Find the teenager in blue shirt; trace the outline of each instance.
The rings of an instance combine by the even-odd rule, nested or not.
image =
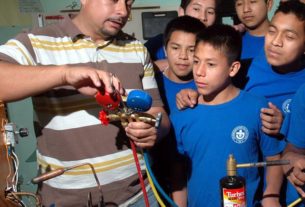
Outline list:
[[[305,21],[305,4],[298,1],[291,1],[289,2],[281,3],[273,18],[266,35],[265,49],[254,59],[249,69],[247,76],[248,81],[245,86],[245,90],[250,91],[256,94],[263,95],[280,109],[284,115],[285,114],[289,113],[289,104],[297,89],[304,83],[305,77],[305,63],[304,59],[305,43],[304,27]]]
[[[242,48],[241,59],[251,59],[255,57],[262,49],[264,45],[264,36],[268,30],[269,22],[268,17],[268,13],[271,9],[273,4],[273,0],[255,0],[257,1],[249,0],[235,0],[235,7],[236,13],[239,19],[244,25],[246,29],[245,33],[243,34],[242,41]]]
[[[194,49],[195,48],[196,34],[200,31],[205,28],[204,24],[199,20],[193,17],[189,16],[181,16],[176,18],[169,22],[166,28],[164,33],[164,37],[165,49],[168,56],[168,61],[169,67],[162,72],[156,72],[156,77],[160,92],[163,96],[163,100],[166,105],[168,114],[169,113],[174,110],[177,110],[175,99],[177,93],[182,89],[186,88],[190,88],[197,89],[193,80],[192,70]]]
[[[283,125],[283,130],[282,132],[286,135],[288,144],[283,155],[283,159],[290,160],[290,165],[283,166],[283,170],[289,180],[300,195],[300,197],[305,197],[304,187],[305,183],[305,175],[304,171],[305,167],[305,132],[304,128],[305,124],[305,84],[298,89],[295,95],[291,104],[291,111],[288,116],[287,116]],[[298,197],[294,197],[289,200],[289,204],[290,203]],[[289,187],[288,192],[290,192],[291,189]],[[303,206],[305,204],[300,204]]]
[[[193,80],[192,69],[195,44],[196,38],[196,34],[200,31],[205,28],[204,24],[199,20],[190,16],[180,16],[170,21],[165,29],[164,36],[165,47],[168,57],[168,61],[169,67],[165,70],[163,72],[159,71],[156,72],[156,78],[160,93],[166,110],[169,114],[178,110],[175,101],[176,93],[185,88],[191,88],[196,89],[196,86]],[[170,173],[174,167],[172,157],[176,156],[174,133],[169,133],[168,138],[160,141],[151,151],[151,155],[155,164],[153,165],[154,171],[165,190],[170,191],[168,192],[177,191],[170,184],[170,180],[173,179],[173,174],[177,173]],[[173,196],[177,204],[182,205],[180,201],[181,196],[177,193],[173,193]]]
[[[182,16],[186,15],[191,16],[200,20],[205,26],[209,26],[213,24],[216,20],[216,1],[218,0],[181,0],[180,5],[178,11],[178,16]],[[168,64],[166,60],[167,56],[166,54],[163,40],[164,38],[163,34],[160,34],[148,40],[145,44],[150,54],[152,60],[155,61],[156,65],[162,70],[167,67],[168,67]]]
[[[273,160],[281,158],[279,154],[286,144],[261,132],[260,109],[268,104],[266,99],[237,89],[232,83],[231,78],[235,76],[240,67],[239,57],[241,48],[241,36],[232,27],[224,25],[213,25],[198,33],[194,57],[193,74],[199,95],[197,99],[198,103],[196,107],[170,114],[174,127],[176,136],[178,151],[189,160],[187,171],[187,188],[188,206],[201,206],[212,207],[219,206],[221,202],[219,184],[219,180],[226,175],[226,158],[233,153],[238,163],[259,162],[259,155],[261,151],[267,160]],[[238,170],[238,174],[246,179],[247,206],[253,206],[262,199],[262,190],[259,186],[261,179],[257,168],[247,168],[249,169]],[[279,194],[282,177],[281,167],[273,167],[266,170],[267,185],[264,193],[263,206],[280,207],[278,198],[267,197],[271,194]]]

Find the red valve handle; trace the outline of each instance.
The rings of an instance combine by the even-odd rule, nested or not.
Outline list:
[[[107,113],[106,112],[102,110],[102,111],[99,112],[99,118],[101,122],[101,124],[107,126],[109,124],[109,120],[107,116]]]
[[[121,102],[121,97],[119,93],[117,92],[115,92],[111,94],[107,92],[104,92],[103,94],[99,91],[96,95],[95,97],[97,102],[101,105],[104,110],[113,110],[118,109]]]

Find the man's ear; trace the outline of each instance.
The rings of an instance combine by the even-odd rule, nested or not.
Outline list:
[[[234,61],[231,65],[230,70],[230,74],[229,72],[230,77],[234,77],[238,72],[241,66],[241,63],[238,61]]]
[[[178,16],[184,16],[185,14],[185,10],[181,7],[179,6],[178,12]]]

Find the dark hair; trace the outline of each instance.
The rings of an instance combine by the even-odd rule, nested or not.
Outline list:
[[[216,49],[222,50],[225,54],[228,59],[228,63],[230,64],[234,62],[234,61],[238,61],[240,58],[242,43],[242,39],[240,33],[233,28],[232,26],[220,24],[216,24],[211,26],[210,26],[200,32],[197,36],[196,42],[196,46],[201,42],[207,43],[211,45]]]
[[[192,0],[181,0],[180,7],[184,10],[186,10],[187,7],[191,1]]]
[[[270,0],[265,0],[265,4],[266,3]],[[239,0],[234,0],[234,3],[237,1]]]
[[[304,28],[304,32],[305,30],[305,4],[303,3],[299,0],[291,0],[284,2],[280,2],[279,6],[275,12],[275,14],[279,12],[281,12],[285,14],[290,14],[290,13],[295,15],[299,20],[303,22]]]
[[[173,32],[178,31],[186,32],[187,33],[191,33],[195,35],[205,28],[205,25],[199,20],[193,17],[187,16],[181,16],[176,18],[172,20],[168,23],[164,32],[164,44],[166,47],[168,43]]]
[[[181,8],[185,11],[187,7],[190,3],[192,0],[181,0],[180,5]],[[216,5],[215,3],[216,7],[216,9],[218,5],[220,0],[215,0]]]

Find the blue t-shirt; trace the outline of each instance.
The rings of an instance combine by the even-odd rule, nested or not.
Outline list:
[[[285,120],[284,124],[287,125],[287,129],[286,134],[285,132],[288,141],[297,147],[305,149],[305,129],[304,131],[305,123],[305,84],[303,84],[299,89],[293,98],[293,100],[290,107],[291,111],[289,115]]]
[[[305,68],[296,72],[292,72],[284,74],[281,74],[273,70],[271,66],[267,61],[264,50],[261,50],[258,56],[254,58],[250,67],[248,71],[247,76],[248,81],[245,86],[245,90],[257,95],[264,96],[269,101],[276,105],[278,108],[282,110],[283,114],[289,113],[290,110],[289,107],[292,98],[297,90],[305,81]]]
[[[281,131],[285,136],[286,137],[288,142],[291,143],[297,147],[305,149],[305,132],[304,128],[305,124],[305,84],[303,84],[296,93],[292,100],[290,108],[290,112],[285,118]],[[291,203],[300,197],[292,184],[288,181],[288,183],[286,193],[286,203],[289,204]],[[297,205],[300,206],[304,206],[304,204],[300,204],[302,205]]]
[[[167,56],[165,51],[165,47],[163,44],[162,47],[160,47],[157,51],[155,55],[156,56],[156,60],[168,59],[167,58]]]
[[[252,59],[258,55],[263,48],[264,46],[265,37],[263,36],[254,36],[249,33],[250,32],[245,32],[242,38],[242,46],[241,59]]]
[[[156,74],[156,78],[161,96],[167,110],[168,114],[169,114],[173,111],[177,111],[178,109],[176,103],[176,94],[181,91],[179,90],[186,89],[192,89],[197,90],[196,84],[195,84],[194,80],[189,81],[191,82],[183,83],[178,83],[173,81],[166,77],[163,73],[159,72]]]
[[[226,176],[226,161],[230,153],[233,154],[238,163],[258,162],[260,150],[264,156],[272,156],[280,153],[285,146],[285,143],[268,136],[261,131],[260,110],[262,107],[266,107],[267,101],[254,95],[241,91],[237,97],[227,103],[216,105],[208,105],[198,104],[194,109],[189,108],[180,112],[171,114],[171,119],[175,123],[174,127],[176,136],[178,151],[189,159],[190,165],[187,187],[188,191],[188,206],[195,207],[200,206],[211,207],[220,206],[221,199],[220,194],[219,182],[222,177]],[[255,193],[263,190],[258,188],[261,178],[257,168],[246,168],[237,170],[238,175],[244,177],[246,181],[246,186],[247,206],[255,206],[253,205],[261,199],[255,197]]]
[[[281,110],[285,117],[290,113],[290,104],[296,92],[305,81],[305,67],[301,70],[284,74],[281,74],[273,70],[271,66],[267,61],[264,49],[259,54],[259,55],[254,58],[250,67],[248,71],[247,76],[248,81],[244,89],[254,94],[260,95],[265,97],[274,104]],[[289,204],[299,197],[296,191],[292,185],[288,181],[286,192],[286,203]]]

